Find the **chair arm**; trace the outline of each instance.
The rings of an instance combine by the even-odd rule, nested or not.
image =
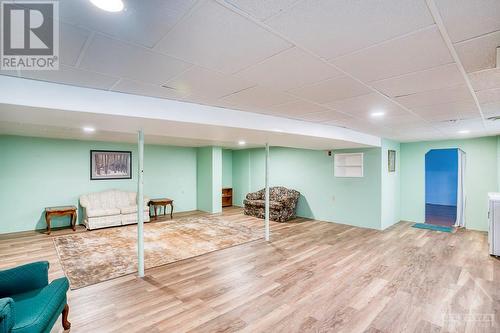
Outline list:
[[[12,298],[0,298],[0,333],[10,333],[15,323],[15,319],[14,302]]]
[[[286,206],[295,206],[299,198],[295,197],[297,196],[289,195],[285,195],[287,196],[283,196],[279,201],[279,202],[284,204]]]
[[[246,195],[246,199],[249,200],[260,200],[264,199],[263,197],[263,193],[262,191],[259,191],[255,192],[251,192]]]
[[[0,271],[0,297],[4,297],[29,291],[42,288],[48,285],[48,273],[49,263],[46,261],[41,261],[20,266],[10,269]]]

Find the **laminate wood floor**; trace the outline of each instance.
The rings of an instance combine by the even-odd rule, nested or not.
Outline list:
[[[130,275],[69,292],[71,332],[375,332],[500,332],[500,261],[488,255],[486,233],[460,230],[454,234],[411,228],[411,223],[401,222],[383,232],[320,221],[298,219],[289,224],[272,223],[272,239],[270,243],[260,240],[148,270],[144,279]],[[38,260],[50,260],[50,279],[63,275],[52,240],[52,236],[72,231],[60,230],[49,236],[35,232],[0,236],[0,269]],[[236,222],[244,217],[240,208],[225,209],[223,214]],[[61,332],[60,320],[53,331]]]

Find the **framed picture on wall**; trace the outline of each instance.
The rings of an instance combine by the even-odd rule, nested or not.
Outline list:
[[[388,171],[391,172],[395,172],[396,170],[396,151],[394,150],[388,150]]]
[[[90,150],[90,180],[128,179],[132,179],[132,155],[131,151],[116,151]]]

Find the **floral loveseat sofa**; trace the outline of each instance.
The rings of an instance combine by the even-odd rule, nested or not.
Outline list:
[[[270,187],[270,197],[269,195],[270,203],[269,207],[270,209],[270,220],[280,222],[284,222],[294,218],[295,216],[297,203],[300,196],[298,191],[279,186],[275,187]],[[260,218],[264,218],[265,214],[265,188],[256,192],[248,193],[244,202],[244,214]]]
[[[136,192],[130,192],[118,190],[108,190],[100,192],[91,193],[80,196],[80,204],[83,209],[83,221],[88,230],[100,228],[137,223],[137,205]],[[148,197],[144,196],[144,223],[150,220],[149,214]]]

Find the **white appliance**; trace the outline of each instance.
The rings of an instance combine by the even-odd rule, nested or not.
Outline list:
[[[489,246],[489,251],[491,255],[500,256],[500,193],[488,193],[489,203],[489,209],[488,213],[489,221],[489,230],[488,234]]]

